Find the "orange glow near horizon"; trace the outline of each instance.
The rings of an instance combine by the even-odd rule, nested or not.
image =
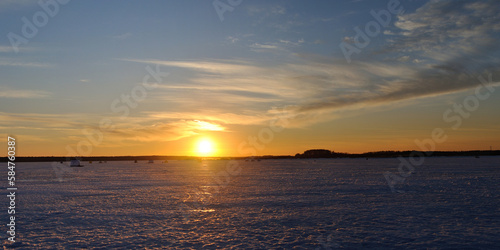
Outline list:
[[[195,156],[209,157],[214,156],[217,154],[217,149],[215,144],[212,139],[208,138],[200,138],[196,143],[194,152]]]

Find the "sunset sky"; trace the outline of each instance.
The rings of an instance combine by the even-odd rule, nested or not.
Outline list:
[[[500,149],[500,4],[496,1],[297,1],[249,1],[79,1],[75,0],[44,6],[30,0],[0,1],[0,134],[6,146],[6,135],[15,136],[17,143],[17,154],[25,156],[65,156],[74,152],[83,155],[198,155],[211,156],[292,155],[314,148],[353,153],[386,150],[419,150],[416,141],[432,140],[432,132],[442,128],[445,141],[435,143],[437,150]]]

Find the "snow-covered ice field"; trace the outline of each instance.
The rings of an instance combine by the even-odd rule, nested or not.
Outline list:
[[[3,244],[17,249],[134,248],[196,249],[245,248],[263,249],[406,248],[451,248],[500,249],[500,157],[436,157],[426,159],[404,183],[396,186],[402,193],[391,193],[383,174],[386,170],[397,174],[398,159],[326,159],[239,161],[228,169],[228,160],[189,161],[171,161],[167,163],[127,162],[88,163],[82,168],[53,168],[50,163],[17,163],[16,229],[18,242],[12,245],[7,240],[7,181],[1,181],[4,234]],[[7,177],[6,167],[1,170],[1,175]]]

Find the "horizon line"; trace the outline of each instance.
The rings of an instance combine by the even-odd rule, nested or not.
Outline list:
[[[327,150],[334,154],[353,155],[360,155],[372,153],[381,153],[385,152],[387,153],[391,152],[393,153],[416,152],[421,152],[425,153],[432,152],[446,153],[473,152],[496,152],[500,150],[494,150],[490,149],[486,150],[478,150],[480,149],[472,150],[456,150],[432,151],[410,150],[391,150],[371,151],[360,153],[355,153],[339,152],[333,151],[326,149],[309,149],[301,153],[292,154],[286,155],[277,155],[269,154],[265,155],[241,156],[205,156],[183,155],[121,155],[107,155],[85,156],[74,156],[40,155],[22,156],[16,155],[15,158],[30,157],[36,157],[69,158],[81,158],[85,157],[89,158],[102,157],[174,157],[197,158],[239,158],[262,157],[294,157],[298,154],[302,154],[307,151],[314,150]],[[1,156],[1,158],[9,158],[6,154],[5,156]]]

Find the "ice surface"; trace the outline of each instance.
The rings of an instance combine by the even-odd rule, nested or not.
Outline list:
[[[437,157],[426,159],[404,183],[396,186],[402,193],[392,193],[383,174],[387,171],[396,173],[399,161],[395,159],[331,159],[236,161],[242,172],[227,172],[228,161],[221,160],[193,161],[170,161],[166,163],[129,162],[83,163],[86,167],[57,170],[48,163],[17,163],[17,242],[14,246],[4,240],[4,245],[20,249],[41,248],[146,248],[189,249],[252,248],[257,249],[412,248],[500,248],[500,157]],[[1,223],[7,225],[7,180],[1,182],[4,212]],[[7,171],[5,166],[1,171],[6,180]]]

